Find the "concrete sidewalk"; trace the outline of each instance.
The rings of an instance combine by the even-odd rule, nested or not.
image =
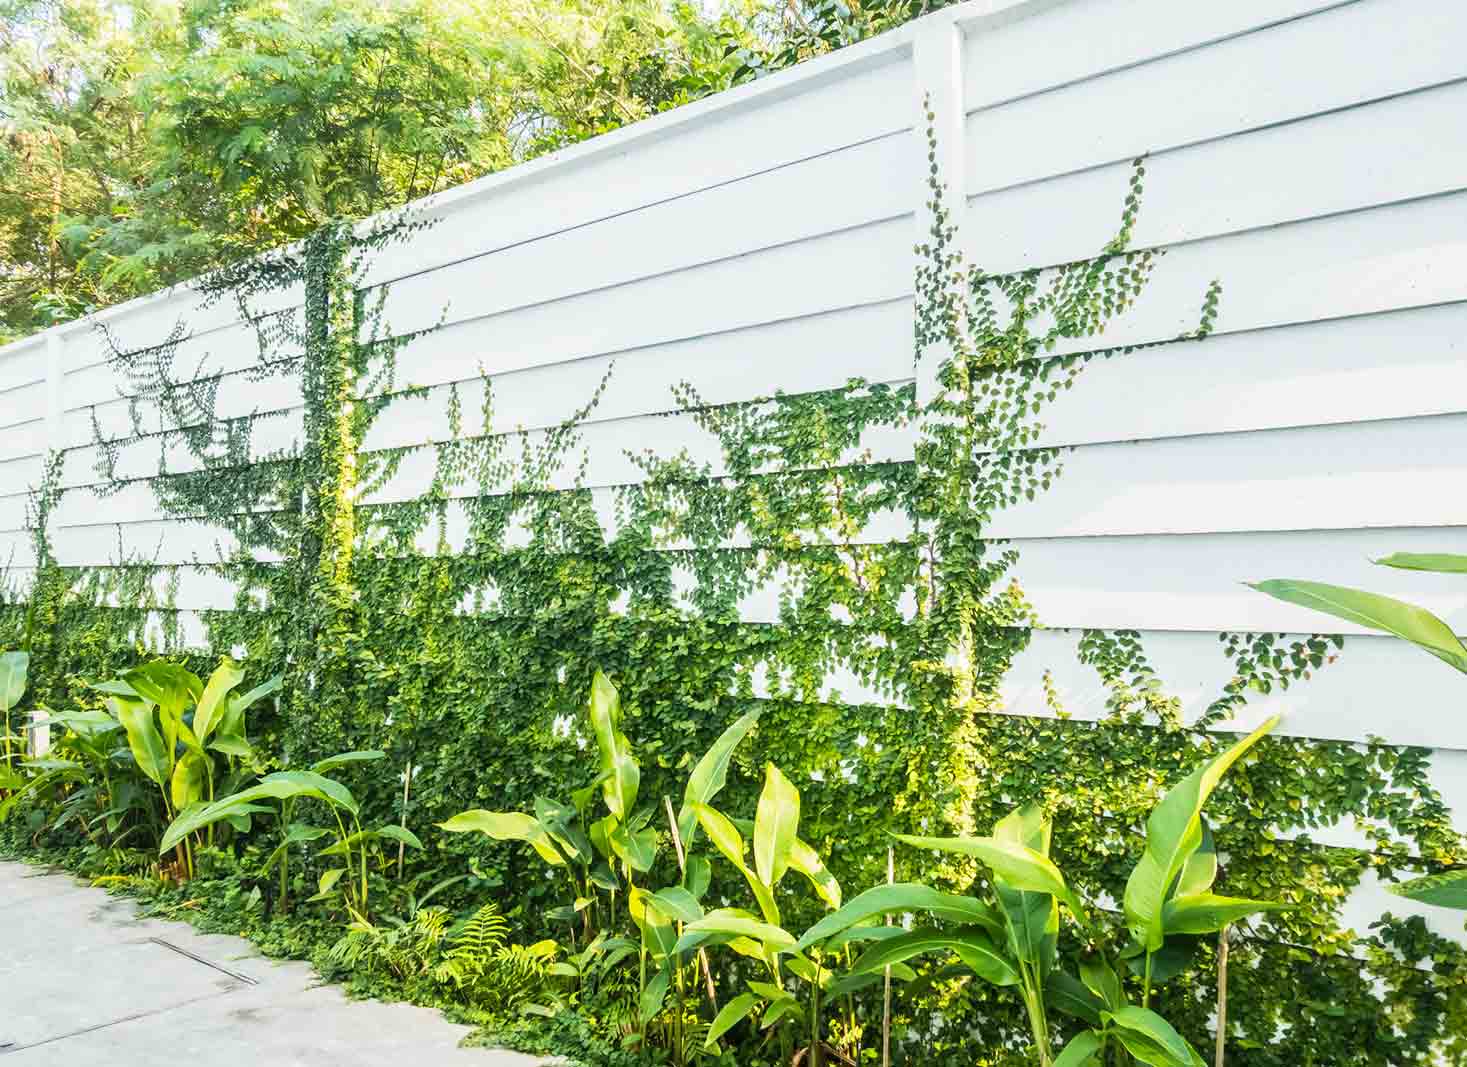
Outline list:
[[[78,884],[72,877],[0,861],[0,1064],[7,1067],[174,1067],[201,1063],[214,1067],[395,1067],[442,1064],[469,1067],[529,1067],[550,1062],[518,1053],[457,1048],[469,1028],[448,1023],[438,1012],[408,1005],[348,1000],[336,987],[322,986],[309,964],[269,962],[240,938],[200,934],[185,924],[138,918],[133,903]]]

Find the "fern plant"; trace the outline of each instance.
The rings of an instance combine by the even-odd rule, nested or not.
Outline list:
[[[450,928],[451,914],[442,907],[421,908],[410,920],[389,920],[387,925],[379,926],[360,920],[350,924],[346,932],[327,953],[328,964],[346,971],[369,974],[388,973],[400,980],[407,981],[434,973],[438,966],[443,944]]]
[[[450,986],[473,1006],[506,1015],[533,1007],[532,999],[546,987],[557,946],[552,940],[526,946],[509,943],[509,927],[496,905],[491,902],[482,907],[449,936],[448,946],[434,974],[442,984]]]

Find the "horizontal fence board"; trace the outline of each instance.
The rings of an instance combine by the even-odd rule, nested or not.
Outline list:
[[[1335,659],[1302,680],[1267,694],[1249,692],[1242,714],[1228,724],[1237,729],[1250,728],[1276,712],[1284,717],[1279,729],[1286,735],[1362,743],[1373,736],[1387,738],[1390,744],[1467,751],[1467,723],[1459,713],[1461,675],[1433,657],[1389,636],[1347,636]],[[1107,693],[1095,668],[1078,660],[1082,630],[1037,630],[1001,685],[1006,713],[1048,718],[1044,678],[1047,671],[1062,708],[1074,718],[1090,721],[1105,717]],[[1142,649],[1165,694],[1178,698],[1183,721],[1193,721],[1221,697],[1237,670],[1216,633],[1143,631],[1138,634]],[[1282,634],[1275,647],[1285,647],[1308,636],[1311,630]]]
[[[260,365],[260,331],[251,324],[238,322],[219,329],[188,334],[174,347],[171,361],[163,369],[171,382],[181,385],[225,374],[228,387],[219,386],[220,416],[246,413],[261,407],[273,406],[273,390],[292,384],[279,374],[263,378],[257,371]],[[90,410],[96,406],[101,414],[119,406],[126,411],[126,401],[137,396],[141,384],[140,411],[153,412],[149,399],[158,385],[155,377],[162,355],[138,350],[165,339],[168,335],[124,335],[120,331],[113,337],[118,347],[135,361],[136,370],[122,369],[110,348],[97,353],[100,358],[65,374],[64,409],[72,418],[79,414],[90,424]],[[271,360],[283,361],[299,356],[299,348],[293,345],[272,345]],[[294,311],[287,320],[297,330],[300,316]],[[298,383],[293,391],[299,403]],[[157,423],[155,416],[143,422]]]
[[[1145,159],[1144,196],[1132,243],[1138,247],[1167,245],[1372,207],[1377,205],[1461,190],[1467,185],[1467,132],[1460,118],[1467,109],[1467,82],[1460,82],[1173,150],[1154,152]],[[965,225],[976,238],[979,261],[993,271],[1054,264],[1092,256],[1114,238],[1134,167],[1126,160],[969,198]],[[968,139],[967,174],[979,176],[985,151],[980,138]]]
[[[448,322],[489,315],[497,325],[495,344],[505,355],[491,369],[526,366],[779,320],[799,315],[887,300],[912,293],[910,252],[913,224],[909,215],[698,265],[672,274],[642,278],[604,289],[567,293],[555,299],[507,310],[499,304],[489,279],[466,269],[444,274],[431,289],[431,296],[409,303],[401,286],[391,289],[385,312],[394,331],[404,333],[431,327],[448,316]]]
[[[47,446],[45,429],[44,386],[36,390],[18,390],[17,394],[31,394],[17,397],[33,417],[15,422],[0,429],[0,462],[19,459],[30,456],[43,455]],[[17,418],[22,412],[16,412]]]
[[[1350,424],[1428,415],[1460,413],[1467,409],[1467,302],[1443,306],[1213,336],[1202,343],[1177,342],[1089,363],[1072,389],[1062,390],[1038,415],[1043,427],[1035,443],[1046,447],[1333,424]]]
[[[1234,0],[1229,4],[1189,5],[1167,0],[1097,0],[1087,3],[1064,3],[981,33],[968,33],[964,48],[964,106],[971,111],[1144,62],[1338,5],[1342,0]]]
[[[1339,318],[1467,300],[1467,195],[1456,194],[1183,244],[1167,250],[1135,305],[1114,319],[1102,336],[1061,342],[1059,352],[1166,341],[1197,330],[1204,295],[1212,282],[1221,282],[1222,294],[1216,330],[1228,332]]]
[[[47,345],[44,337],[23,340],[7,347],[0,348],[0,414],[12,415],[0,421],[13,421],[13,412],[22,410],[19,399],[12,393],[34,383],[44,381],[46,375]]]
[[[727,404],[781,392],[797,394],[839,387],[852,378],[889,382],[912,376],[912,310],[909,296],[888,301],[833,310],[756,325],[524,367],[504,367],[507,353],[497,347],[495,319],[458,324],[414,340],[397,355],[399,383],[430,386],[460,381],[466,424],[475,426],[483,387],[477,379],[481,367],[489,373],[494,399],[494,431],[542,427],[558,423],[590,400],[600,379],[610,371],[608,389],[590,417],[596,420],[674,410],[673,387],[687,381],[707,403]]]
[[[570,449],[536,484],[536,488],[606,487],[641,483],[646,475],[637,460],[670,460],[683,457],[717,477],[727,472],[717,437],[697,424],[695,413],[679,412],[596,420],[576,425]],[[188,442],[176,436],[147,438],[120,446],[111,472],[131,483],[118,487],[105,483],[107,445],[89,446],[68,451],[64,456],[62,484],[65,488],[54,519],[61,526],[101,521],[129,522],[168,516],[157,505],[151,480],[163,472],[175,475],[203,468]],[[440,450],[454,442],[445,398],[431,396],[425,401],[406,401],[409,411],[400,419],[385,422],[368,437],[365,452],[411,449],[386,484],[359,499],[363,504],[412,499],[428,491],[434,479]],[[840,458],[842,463],[911,461],[912,430],[903,426],[872,426],[862,436],[861,445]],[[250,441],[253,460],[291,449],[301,441],[303,410],[297,408],[254,422]],[[551,430],[500,433],[505,458],[519,460],[525,447],[536,451],[546,446]],[[449,489],[456,496],[500,491],[500,485],[481,486],[472,479]],[[468,442],[483,422],[476,411],[458,440]]]
[[[125,350],[154,346],[165,340],[178,327],[201,343],[218,332],[243,330],[238,301],[231,297],[210,301],[193,285],[182,285],[79,321],[62,328],[64,347],[63,370],[69,374],[109,360],[114,344]],[[272,315],[290,313],[304,302],[303,286],[296,284],[262,294],[247,301],[249,315]]]
[[[1467,415],[1447,416],[1082,446],[1061,453],[1063,470],[1050,489],[997,514],[985,532],[997,538],[1082,537],[1131,534],[1183,534],[1232,531],[1338,529],[1393,526],[1447,527],[1467,524],[1467,506],[1447,489],[1467,476],[1467,452],[1449,447],[1452,442],[1467,442]]]
[[[100,513],[96,522],[85,523],[85,510],[76,512],[78,521],[71,525],[57,524],[50,535],[58,562],[65,566],[113,565],[142,562],[166,565],[221,562],[232,558],[240,545],[224,526],[199,519],[178,518],[146,519],[151,500],[139,488],[137,518],[124,521]],[[442,528],[435,514],[414,537],[414,550],[424,555],[463,552],[469,545],[470,520],[466,503],[460,499],[445,500]],[[880,510],[861,529],[849,537],[828,531],[805,531],[801,536],[804,544],[885,544],[907,537],[911,531],[910,521],[902,514]],[[616,488],[590,489],[591,500],[604,536],[614,536],[620,527]],[[532,539],[524,512],[519,513],[510,524],[501,543],[506,548],[525,547]],[[747,548],[752,543],[747,530],[740,530],[711,548]],[[684,551],[694,546],[684,539],[669,539],[662,547],[670,551]],[[30,532],[17,530],[7,535],[24,545],[30,545]],[[273,562],[279,558],[274,552],[255,553],[262,561]],[[370,519],[359,520],[365,529]]]
[[[494,251],[464,262],[411,275],[391,285],[385,308],[389,321],[420,326],[421,308],[442,308],[450,321],[496,314],[679,271],[909,214],[920,158],[910,135],[893,135],[636,212],[623,214]]]
[[[1467,42],[1467,12],[1457,0],[1361,0],[1212,45],[1125,68],[1114,73],[978,112],[969,122],[969,142],[976,146],[977,167],[969,172],[969,191],[1001,188],[1336,109],[1463,77],[1462,51]]]
[[[889,382],[912,373],[910,300],[897,300],[607,355],[491,374],[493,400],[491,433],[557,425],[591,401],[601,380],[609,374],[608,388],[590,416],[594,422],[675,409],[674,387],[686,381],[706,403],[727,404],[782,392],[803,393],[840,387],[852,378]],[[474,341],[485,323],[468,323],[412,340],[397,356],[396,388],[430,387],[427,397],[397,397],[369,436],[368,447],[443,439],[448,428],[449,382],[458,392],[465,435],[482,434],[484,380],[477,376],[483,363]],[[220,420],[270,411],[298,428],[300,399],[298,380],[272,376],[256,381],[241,372],[220,382],[215,413]],[[121,440],[126,450],[157,448],[134,440],[133,403],[123,399],[66,413],[65,423],[67,447],[89,448],[98,429],[105,440]],[[158,431],[158,406],[143,399],[136,404],[144,431]],[[94,458],[75,461],[84,481]]]
[[[1044,626],[1062,628],[1217,631],[1299,631],[1351,634],[1374,633],[1366,627],[1276,600],[1241,584],[1274,578],[1305,579],[1374,590],[1427,607],[1467,635],[1467,584],[1443,575],[1381,567],[1369,562],[1394,552],[1467,552],[1467,527],[1407,528],[1290,531],[1260,533],[1070,538],[1011,542],[1020,555],[1013,572]]]
[[[525,179],[507,182],[493,176],[455,191],[450,197],[428,203],[423,214],[427,221],[449,220],[415,237],[410,247],[380,262],[368,277],[374,283],[580,227],[738,182],[813,163],[824,155],[900,134],[910,126],[912,74],[909,49],[889,45],[866,57],[779,93],[760,85],[761,99],[712,109],[702,121],[686,123],[659,136],[645,137],[624,152],[603,152],[556,167],[553,156],[537,163]]]

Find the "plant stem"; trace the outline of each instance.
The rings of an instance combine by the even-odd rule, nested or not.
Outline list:
[[[1046,1015],[1044,1010],[1042,986],[1038,979],[1037,968],[1026,962],[1020,961],[1020,968],[1025,1004],[1030,1018],[1031,1028],[1040,1057],[1041,1067],[1049,1067],[1053,1063]]]
[[[1230,926],[1224,925],[1219,933],[1217,976],[1217,1014],[1214,1067],[1224,1067],[1227,1026],[1227,976]]]
[[[1149,1008],[1149,999],[1151,990],[1152,978],[1152,965],[1153,955],[1149,948],[1146,955],[1143,989],[1143,993],[1142,1008]]]
[[[811,1036],[811,1067],[821,1067],[823,1061],[821,1043],[820,1011],[821,1007],[821,989],[822,967],[818,956],[815,963],[815,979],[812,985]]]

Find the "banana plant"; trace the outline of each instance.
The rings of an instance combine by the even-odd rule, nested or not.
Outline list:
[[[713,846],[746,879],[760,912],[737,908],[719,908],[695,918],[691,910],[678,918],[684,922],[683,933],[672,946],[675,953],[723,945],[762,964],[768,979],[748,982],[747,990],[720,1009],[705,1040],[705,1047],[713,1048],[721,1037],[756,1011],[765,1030],[786,1019],[797,1020],[805,1025],[806,1041],[791,1057],[821,1067],[831,1050],[824,1044],[821,1026],[822,997],[828,994],[836,977],[831,971],[823,942],[807,951],[797,948],[798,939],[784,928],[775,890],[791,869],[805,877],[828,908],[841,908],[841,888],[814,848],[798,837],[801,803],[799,791],[773,763],[768,764],[752,827],[752,866],[748,859],[750,851],[737,823],[708,804],[693,798],[686,805]],[[797,994],[790,977],[801,979],[808,989],[807,1001]]]
[[[1165,1019],[1149,1008],[1152,984],[1159,978],[1158,956],[1170,939],[1190,939],[1255,913],[1282,907],[1270,902],[1222,897],[1212,893],[1218,862],[1201,810],[1223,774],[1278,722],[1273,718],[1169,790],[1148,818],[1146,850],[1129,878],[1123,907],[1134,943],[1113,962],[1095,956],[1080,962],[1078,978],[1060,968],[1057,949],[1062,907],[1084,931],[1090,922],[1084,905],[1050,857],[1052,824],[1037,805],[1023,806],[1001,819],[988,837],[939,838],[896,835],[908,845],[973,857],[989,869],[992,902],[948,895],[914,884],[881,887],[861,895],[805,936],[827,935],[879,912],[902,910],[942,920],[942,927],[922,927],[879,942],[854,963],[853,972],[866,975],[930,952],[954,956],[975,976],[998,987],[1015,989],[1024,1006],[1041,1067],[1069,1067],[1110,1062],[1111,1049],[1121,1049],[1138,1061],[1158,1067],[1198,1067],[1201,1058]],[[1089,1025],[1056,1056],[1053,1047],[1051,1009],[1076,1017]],[[1118,973],[1125,960],[1135,960],[1141,981],[1140,1004],[1131,1003]]]
[[[245,733],[245,716],[250,707],[279,688],[282,680],[277,676],[243,695],[234,692],[244,677],[242,669],[227,656],[205,682],[180,665],[160,660],[127,671],[119,678],[93,687],[105,695],[108,710],[123,728],[136,766],[160,791],[166,818],[172,822],[195,805],[214,801],[218,792],[230,792],[253,773],[244,761],[254,753]],[[174,836],[186,873],[192,873],[192,848],[187,836]],[[225,760],[222,770],[218,764],[218,756]]]
[[[1,823],[25,797],[40,794],[53,787],[64,787],[63,794],[47,819],[53,830],[73,819],[80,821],[89,837],[97,840],[93,832],[99,823],[107,830],[109,847],[116,847],[125,836],[141,828],[137,823],[119,835],[123,819],[139,805],[127,802],[114,780],[114,766],[118,750],[115,735],[120,728],[116,720],[101,709],[61,713],[47,712],[49,727],[61,729],[47,758],[26,760],[19,767],[26,777],[17,776],[19,786],[0,805]]]
[[[290,846],[334,836],[334,842],[319,853],[323,856],[342,857],[342,865],[324,871],[312,900],[326,900],[341,894],[348,912],[359,922],[370,922],[369,858],[385,841],[394,841],[421,850],[421,842],[412,832],[394,823],[366,830],[361,824],[359,805],[346,786],[326,776],[326,772],[348,763],[383,759],[383,752],[373,750],[343,753],[323,760],[306,771],[281,771],[266,775],[256,784],[210,804],[193,807],[179,816],[169,827],[158,847],[162,855],[189,837],[220,822],[254,814],[273,814],[281,833],[280,842],[267,861],[263,873],[269,875],[276,866],[280,866],[282,902],[288,892],[288,856]],[[292,821],[295,804],[304,798],[323,802],[334,817],[335,828],[310,826]]]
[[[8,651],[0,655],[0,709],[3,713],[3,765],[0,769],[0,791],[18,787],[22,780],[15,774],[12,763],[17,751],[24,752],[27,747],[25,735],[12,735],[11,711],[19,704],[25,693],[29,662],[29,653],[21,651]]]
[[[1467,648],[1448,623],[1426,609],[1384,595],[1323,583],[1292,579],[1274,579],[1250,584],[1252,588],[1281,600],[1312,609],[1405,639],[1467,675]],[[1409,900],[1467,911],[1467,867],[1427,876],[1389,887],[1390,891]],[[1395,553],[1372,562],[1397,569],[1467,576],[1467,555],[1443,553]]]
[[[586,942],[592,941],[596,928],[595,912],[598,890],[614,895],[623,889],[622,878],[630,887],[638,875],[650,872],[657,858],[657,832],[651,825],[654,808],[636,809],[641,769],[623,729],[619,693],[608,677],[595,671],[586,710],[599,753],[599,773],[589,785],[573,794],[571,804],[537,796],[533,813],[472,809],[454,816],[438,826],[447,832],[480,832],[496,840],[522,842],[530,845],[545,862],[566,875],[574,903],[551,912],[551,918],[581,922]],[[592,822],[591,813],[598,792],[606,813]]]
[[[647,1025],[662,1012],[670,993],[675,998],[667,1035],[674,1067],[684,1067],[692,1043],[685,1024],[688,986],[696,984],[700,967],[707,980],[710,1000],[714,998],[711,973],[703,947],[677,948],[686,924],[704,919],[702,901],[711,881],[711,866],[705,857],[691,851],[697,840],[697,806],[709,804],[724,788],[731,759],[737,746],[757,724],[757,711],[744,715],[726,729],[696,764],[686,783],[680,812],[675,816],[669,798],[665,798],[669,829],[677,850],[680,877],[678,883],[653,892],[633,885],[628,895],[628,910],[640,935],[638,1019],[645,1044]],[[650,981],[646,978],[649,961],[656,972]]]

